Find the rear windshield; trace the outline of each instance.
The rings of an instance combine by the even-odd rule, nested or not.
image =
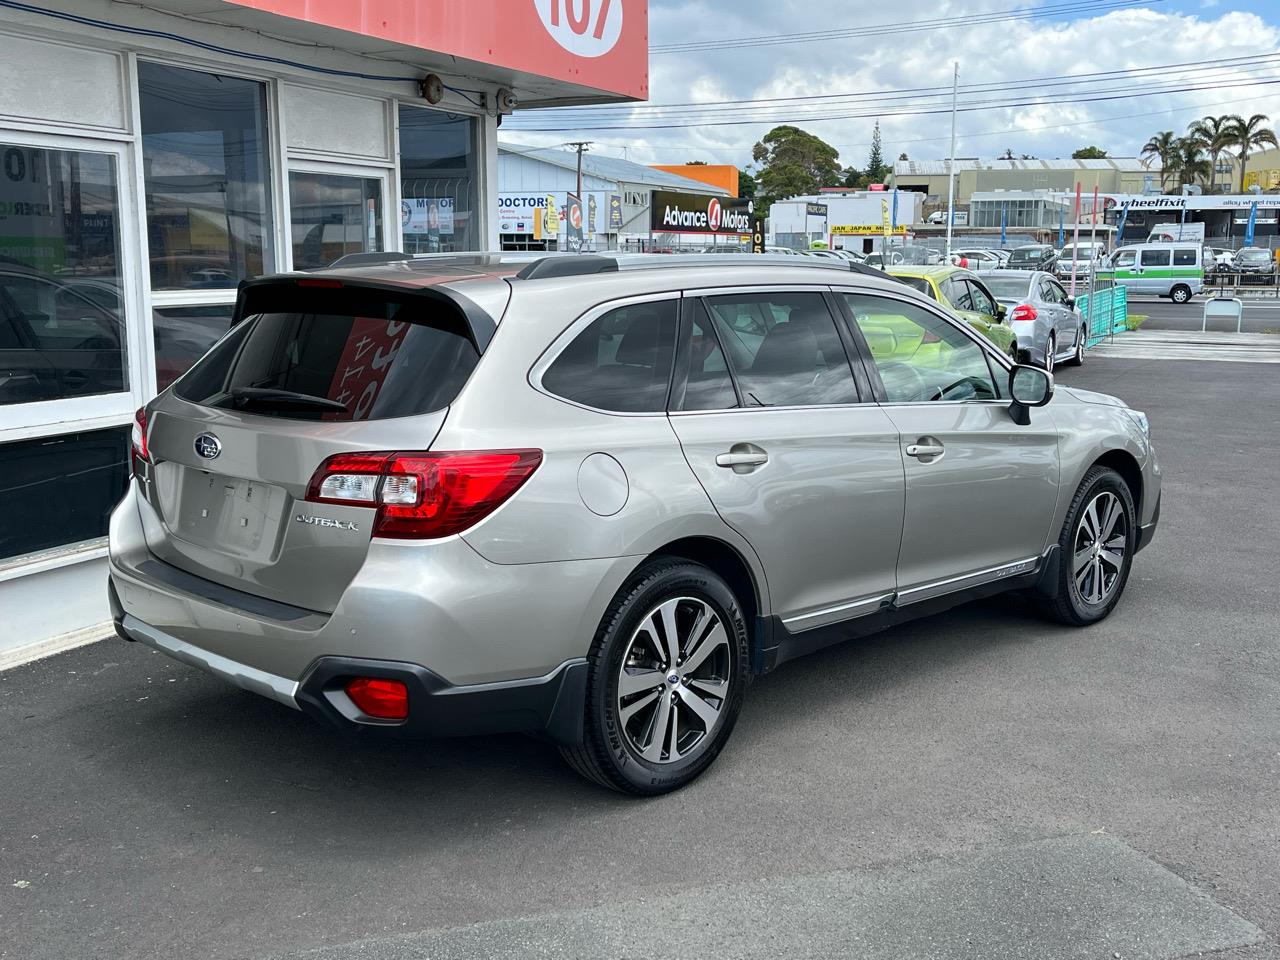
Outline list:
[[[1241,260],[1248,260],[1265,261],[1270,259],[1270,255],[1268,251],[1260,249],[1243,249],[1238,255]]]
[[[268,310],[247,317],[173,386],[175,395],[194,403],[293,419],[344,421],[386,419],[421,414],[441,409],[454,400],[480,358],[460,314],[445,303],[416,297],[398,299],[351,289],[291,297],[292,310]],[[274,295],[263,305],[280,306],[282,297]]]
[[[1027,296],[1030,282],[1027,275],[1021,276],[1001,276],[995,272],[983,274],[983,281],[990,291],[999,299],[1021,299]]]
[[[1013,251],[1010,258],[1012,261],[1025,260],[1037,260],[1045,256],[1046,252],[1045,248],[1033,247],[1029,248],[1020,248]]]
[[[899,281],[935,299],[932,287],[926,279],[920,277],[900,276],[895,276]]]

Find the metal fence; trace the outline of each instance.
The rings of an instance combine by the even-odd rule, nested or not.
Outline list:
[[[1087,319],[1089,334],[1087,345],[1091,347],[1117,333],[1127,331],[1127,288],[1115,283],[1114,271],[1099,270],[1090,272],[1087,282],[1087,289],[1076,297],[1076,309]]]

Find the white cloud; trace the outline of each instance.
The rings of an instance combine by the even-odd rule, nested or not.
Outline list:
[[[991,157],[1006,149],[1045,157],[1066,156],[1081,145],[1097,144],[1115,155],[1134,155],[1152,132],[1163,129],[1183,130],[1190,121],[1208,112],[1268,113],[1280,124],[1280,81],[1280,66],[1220,67],[1201,74],[1149,76],[1147,84],[1216,87],[1132,98],[1136,83],[1093,82],[1091,95],[1116,97],[1096,102],[1071,102],[1082,94],[1061,89],[1019,90],[1016,80],[1255,56],[1280,51],[1280,17],[1230,11],[1214,18],[1153,8],[1130,8],[1068,22],[1016,21],[897,35],[651,57],[651,103],[683,103],[834,94],[949,86],[953,61],[960,61],[960,84],[999,84],[991,92],[960,94],[965,99],[1037,99],[1037,105],[960,113],[958,154]],[[917,22],[1010,9],[1009,0],[958,3],[945,0],[901,0],[870,13],[866,5],[813,3],[809,0],[650,0],[650,38],[656,44],[860,27],[887,22]],[[837,106],[803,107],[778,112],[774,121],[740,126],[709,126],[698,120],[654,118],[646,109],[616,111],[608,125],[669,122],[681,125],[663,130],[580,131],[595,140],[600,151],[643,161],[678,162],[694,159],[747,164],[752,144],[775,123],[793,122],[839,147],[843,164],[864,164],[874,119],[806,121],[810,113],[872,113],[878,106],[854,100]],[[936,158],[946,154],[950,119],[946,113],[896,118],[881,102],[884,151],[890,161],[904,151],[916,158]],[[555,113],[521,114],[504,133],[523,142],[552,143],[569,138],[570,133],[516,134],[518,126],[552,126]],[[906,96],[891,109],[909,110],[940,102]],[[726,109],[717,118],[739,116]]]

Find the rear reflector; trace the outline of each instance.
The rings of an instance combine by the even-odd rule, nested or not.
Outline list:
[[[306,499],[311,502],[373,507],[378,510],[372,536],[402,539],[430,539],[450,536],[468,529],[493,512],[522,486],[541,464],[542,451],[534,449],[461,452],[408,452],[343,454],[328,458],[316,471],[309,484]]]
[[[360,677],[351,679],[346,685],[345,690],[352,701],[362,712],[371,717],[397,720],[406,719],[408,715],[408,695],[407,686],[401,681],[392,679]]]

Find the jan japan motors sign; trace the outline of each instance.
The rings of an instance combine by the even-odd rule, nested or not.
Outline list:
[[[652,191],[650,208],[650,224],[653,231],[715,235],[721,234],[750,235],[754,208],[752,201],[742,199],[711,197],[674,191]]]

